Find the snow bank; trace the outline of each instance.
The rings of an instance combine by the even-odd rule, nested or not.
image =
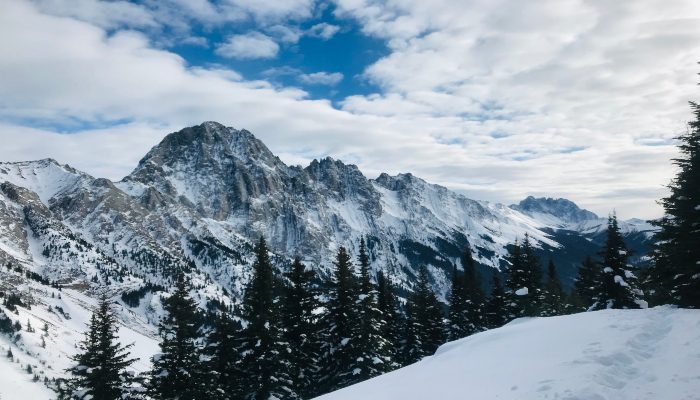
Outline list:
[[[666,307],[642,310],[607,310],[550,318],[519,319],[503,327],[445,344],[434,355],[407,367],[318,398],[325,400],[340,400],[511,399],[515,400],[544,399],[630,400],[657,399],[674,400],[700,398],[700,310],[686,310]]]

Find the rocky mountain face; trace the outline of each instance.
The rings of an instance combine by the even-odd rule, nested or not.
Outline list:
[[[355,254],[360,237],[366,237],[375,271],[384,269],[398,284],[410,290],[418,266],[427,264],[435,288],[444,296],[453,264],[457,264],[461,250],[469,243],[485,277],[503,265],[506,245],[528,233],[545,255],[558,258],[563,248],[562,231],[587,243],[605,227],[601,218],[565,199],[527,199],[511,207],[471,199],[408,174],[367,179],[357,167],[331,158],[316,160],[306,167],[286,165],[250,132],[207,122],[168,135],[141,160],[133,172],[118,183],[93,177],[52,160],[0,164],[0,262],[18,264],[63,283],[113,281],[119,276],[115,286],[124,290],[138,288],[146,282],[169,283],[176,269],[185,269],[213,296],[228,294],[235,302],[248,276],[252,243],[261,236],[266,238],[282,266],[291,257],[299,255],[323,277],[329,277],[335,252],[342,245]],[[627,224],[628,234],[641,233],[646,226]],[[570,267],[581,260],[567,260]]]

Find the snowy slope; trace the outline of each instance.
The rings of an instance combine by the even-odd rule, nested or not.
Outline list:
[[[666,307],[642,310],[608,310],[557,317],[515,320],[504,327],[445,344],[433,356],[401,369],[318,398],[324,400],[412,400],[439,399],[443,400],[482,399],[521,400],[542,399],[635,400],[681,400],[700,399],[700,310],[685,310]]]

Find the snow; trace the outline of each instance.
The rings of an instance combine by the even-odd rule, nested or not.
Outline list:
[[[1,347],[2,353],[0,356],[0,399],[50,400],[56,397],[55,393],[41,384],[32,382],[33,375],[26,372],[20,365],[21,363],[14,362],[4,356],[7,350],[6,347]]]
[[[663,399],[668,400],[699,399],[700,386],[700,310],[688,310],[669,307],[658,307],[644,310],[606,310],[559,317],[519,319],[501,328],[481,333],[440,346],[435,355],[410,366],[320,397],[319,400],[413,400],[436,399],[446,400],[477,399],[523,400],[546,399],[645,400]]]
[[[529,291],[529,290],[526,286],[515,291],[515,294],[518,296],[523,296],[528,295]]]

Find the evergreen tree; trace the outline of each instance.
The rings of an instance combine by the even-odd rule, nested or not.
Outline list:
[[[355,326],[358,322],[357,309],[355,302],[357,298],[357,283],[353,273],[351,259],[344,247],[340,247],[336,257],[334,274],[328,295],[327,312],[325,316],[323,336],[324,347],[322,358],[323,372],[321,378],[326,392],[347,386],[357,381],[355,360],[357,341],[354,337],[355,333]]]
[[[355,367],[353,374],[357,381],[365,380],[378,375],[389,370],[391,366],[391,360],[389,354],[389,343],[383,336],[385,322],[377,304],[377,292],[370,280],[370,272],[369,258],[363,237],[360,241],[359,255],[358,259],[360,268],[359,287],[358,297],[356,303],[358,308],[357,315],[359,319],[355,331],[355,338],[357,345],[353,347],[357,352],[355,356]]]
[[[285,333],[286,341],[292,351],[290,355],[290,369],[289,374],[293,382],[293,391],[303,398],[310,398],[320,394],[316,383],[321,347],[318,317],[313,313],[319,306],[312,284],[314,277],[313,271],[306,268],[297,256],[292,265],[291,270],[288,274],[289,284],[286,290],[284,319],[286,328]]]
[[[541,288],[542,274],[539,261],[534,254],[534,249],[527,234],[521,246],[517,242],[509,248],[509,253],[508,260],[510,264],[507,269],[508,277],[506,284],[509,290],[508,297],[509,320],[525,316],[539,316],[542,298]]]
[[[700,219],[700,105],[690,102],[694,118],[689,124],[689,130],[678,138],[681,156],[672,161],[679,169],[674,179],[668,187],[671,191],[670,195],[659,202],[665,209],[665,216],[658,221],[651,221],[660,228],[656,236],[657,244],[653,255],[655,263],[650,277],[654,280],[655,299],[659,302],[668,302],[689,308],[700,308],[700,230],[698,226]]]
[[[136,360],[130,359],[128,349],[133,345],[123,346],[119,343],[117,334],[118,326],[109,301],[104,295],[91,317],[89,327],[84,339],[79,345],[81,352],[71,358],[76,364],[67,370],[73,377],[67,381],[67,387],[61,395],[62,399],[96,399],[113,400],[122,399],[130,390],[134,381],[133,377],[124,370]]]
[[[462,254],[461,260],[464,271],[464,295],[466,318],[466,326],[465,324],[466,335],[470,335],[484,330],[486,325],[484,317],[484,294],[481,285],[481,279],[476,270],[476,264],[473,258],[470,247],[467,245]]]
[[[407,363],[415,362],[428,355],[432,355],[435,351],[444,341],[443,315],[440,303],[430,288],[427,268],[423,265],[419,270],[418,281],[413,292],[409,297],[407,303],[407,320],[403,351],[406,358]]]
[[[400,354],[399,352],[402,336],[404,321],[392,284],[381,271],[377,275],[378,292],[377,299],[378,307],[384,320],[382,335],[388,343],[388,349],[387,354],[391,360],[390,369],[394,369],[400,366]]]
[[[284,341],[276,295],[276,284],[267,244],[262,236],[255,247],[256,259],[253,266],[253,275],[244,295],[243,304],[243,317],[247,324],[242,334],[242,339],[239,351],[243,355],[242,364],[243,373],[245,378],[245,388],[244,399],[265,400],[272,398],[297,398],[289,373],[291,366],[289,360],[289,355],[292,351]]]
[[[548,266],[547,280],[544,286],[541,316],[555,316],[564,314],[566,309],[566,301],[567,299],[558,275],[554,262],[550,259]]]
[[[204,379],[206,398],[210,400],[232,400],[240,398],[243,392],[244,377],[241,372],[240,355],[237,348],[240,327],[226,312],[221,312],[216,318],[214,325],[207,336],[204,354],[208,357],[204,364],[206,372]]]
[[[582,264],[579,269],[578,275],[575,282],[573,291],[575,292],[582,305],[582,311],[588,310],[596,302],[599,290],[600,278],[601,271],[598,265],[589,257],[587,257]]]
[[[174,293],[164,301],[164,309],[167,314],[159,325],[161,353],[153,357],[153,370],[151,371],[150,392],[153,398],[159,400],[194,400],[203,398],[203,366],[200,360],[200,351],[198,343],[199,335],[199,325],[197,315],[197,304],[189,297],[190,285],[182,272],[178,275]]]
[[[605,246],[603,252],[602,272],[599,276],[600,281],[598,295],[592,309],[596,310],[608,308],[640,308],[642,292],[637,288],[637,280],[628,263],[629,252],[621,235],[616,216],[614,214],[609,217]]]
[[[452,283],[448,303],[449,308],[446,329],[446,335],[449,340],[454,340],[465,337],[469,335],[467,328],[468,324],[467,315],[467,303],[465,297],[464,279],[459,273],[456,266],[453,266],[452,279]]]
[[[486,326],[490,329],[501,327],[509,320],[508,316],[507,303],[508,300],[500,278],[496,273],[493,277],[491,293],[485,305]]]

